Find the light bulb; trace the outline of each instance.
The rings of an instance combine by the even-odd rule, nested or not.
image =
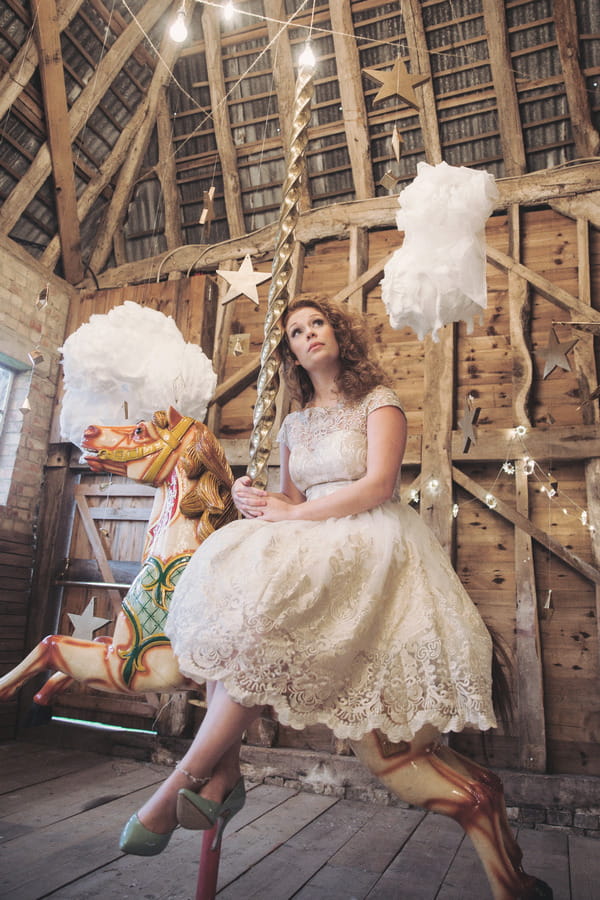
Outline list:
[[[486,505],[491,509],[492,509],[496,508],[497,504],[497,500],[492,493],[487,493],[485,499]]]
[[[452,508],[452,512],[453,518],[457,518],[459,513],[459,505],[456,503],[454,503]]]
[[[235,13],[235,9],[232,0],[228,0],[223,6],[223,11],[224,19],[229,22],[232,20]]]
[[[316,60],[311,46],[310,41],[307,41],[302,52],[299,57],[299,64],[301,67],[314,68]]]
[[[183,4],[178,11],[174,21],[170,28],[169,34],[172,40],[178,43],[184,42],[187,37],[188,32],[185,15],[185,9]]]

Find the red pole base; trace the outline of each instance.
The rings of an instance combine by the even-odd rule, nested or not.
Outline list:
[[[195,900],[215,900],[216,895],[221,846],[221,839],[213,846],[217,835],[218,825],[215,825],[212,829],[204,831],[201,847],[196,895]]]

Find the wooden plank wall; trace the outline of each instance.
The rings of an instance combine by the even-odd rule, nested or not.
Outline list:
[[[7,671],[21,660],[25,654],[25,642],[26,622],[33,567],[34,552],[32,536],[3,528],[0,531],[0,581],[2,588],[0,599],[0,614],[2,622],[2,628],[0,632],[0,665],[3,671]],[[0,733],[9,735],[14,728],[17,698],[12,701],[0,704]]]
[[[535,356],[536,349],[547,346],[549,328],[569,317],[532,288],[526,339],[533,353],[534,378],[528,413],[534,432],[517,441],[509,437],[516,422],[516,388],[513,383],[508,274],[492,265],[488,267],[488,309],[469,335],[463,323],[454,328],[455,359],[454,432],[469,393],[480,410],[478,443],[492,445],[491,451],[476,458],[454,453],[454,462],[469,485],[474,483],[516,509],[516,476],[501,469],[505,460],[519,466],[534,441],[538,466],[529,480],[529,521],[587,563],[594,563],[589,529],[580,522],[581,511],[587,509],[585,461],[578,449],[578,430],[590,421],[581,405],[581,386],[570,354],[572,371],[557,369],[543,379],[543,360]],[[600,774],[598,739],[600,731],[599,655],[595,584],[534,541],[533,561],[540,631],[546,743],[544,753],[548,772]],[[507,519],[455,483],[452,497],[460,509],[452,524],[453,561],[462,580],[485,620],[499,632],[512,655],[516,657],[516,599],[519,587],[515,557],[515,528]],[[412,436],[402,482],[408,486],[418,474],[424,419],[425,346],[410,329],[392,331],[377,286],[365,293],[363,308],[374,335],[376,350],[403,400]],[[578,297],[582,265],[576,222],[546,208],[521,210],[521,263]],[[207,349],[216,313],[203,276],[183,283],[171,282],[85,296],[73,326],[125,299],[137,299],[173,314],[188,340],[202,338]],[[260,308],[242,296],[234,301],[222,339],[224,356],[223,380],[242,372],[261,347],[268,283],[259,287]],[[325,240],[305,248],[302,290],[334,295],[353,279],[349,267],[350,240]],[[234,437],[244,446],[251,432],[255,390],[252,384],[222,405],[217,434],[227,443]],[[512,686],[518,717],[506,734],[500,729],[487,739],[487,760],[498,766],[518,765],[522,739],[518,734],[528,709],[518,710],[519,682],[513,671]],[[279,726],[278,745],[344,751],[322,727],[299,732]],[[384,259],[401,244],[401,235],[392,228],[368,233],[367,268]],[[509,249],[509,218],[501,213],[488,221],[487,245],[506,254]],[[591,296],[600,285],[600,237],[592,230],[589,249]],[[574,451],[571,458],[563,446],[553,459],[556,429],[570,428]],[[464,734],[453,739],[458,747],[481,757],[480,736]],[[196,281],[183,318],[175,296]],[[567,325],[554,326],[561,342],[581,335]],[[550,481],[558,484],[558,496],[551,499],[540,488]],[[241,355],[233,352],[238,335],[247,348]],[[115,716],[119,703],[111,700],[108,705],[105,712]],[[268,270],[268,261],[256,260],[255,269]],[[130,709],[134,722],[139,710]]]

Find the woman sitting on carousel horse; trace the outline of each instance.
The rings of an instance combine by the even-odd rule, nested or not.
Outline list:
[[[322,722],[338,737],[358,741],[374,731],[390,742],[411,742],[419,733],[459,731],[468,726],[483,730],[495,726],[491,692],[492,645],[489,633],[439,544],[417,513],[399,501],[399,474],[406,441],[406,418],[380,367],[369,357],[363,324],[325,299],[308,295],[294,300],[286,313],[281,353],[285,380],[300,408],[286,417],[278,437],[281,448],[281,488],[278,493],[253,488],[247,475],[236,480],[231,493],[242,518],[213,533],[197,550],[176,588],[166,627],[182,672],[194,681],[208,681],[208,711],[190,747],[173,772],[126,825],[120,840],[123,852],[150,856],[163,850],[176,826],[203,829],[225,824],[244,804],[245,795],[238,754],[244,732],[266,704],[274,708],[281,723],[297,728]]]

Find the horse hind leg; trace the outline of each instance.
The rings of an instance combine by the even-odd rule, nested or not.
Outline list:
[[[102,642],[80,640],[62,635],[49,635],[42,640],[20,663],[0,679],[0,701],[8,701],[32,677],[48,669],[73,680],[86,682],[105,690],[115,690],[114,678],[111,672],[107,657],[108,651],[106,643]],[[49,696],[66,687],[66,680],[57,678],[49,690]],[[46,696],[41,688],[42,700]]]
[[[352,745],[359,759],[390,789],[403,800],[417,806],[446,815],[456,820],[470,837],[488,878],[494,900],[552,900],[552,891],[546,884],[525,873],[521,866],[522,853],[510,830],[505,812],[502,785],[499,779],[487,770],[470,762],[439,743],[439,736],[433,728],[425,727],[411,743],[391,744],[374,731]]]

